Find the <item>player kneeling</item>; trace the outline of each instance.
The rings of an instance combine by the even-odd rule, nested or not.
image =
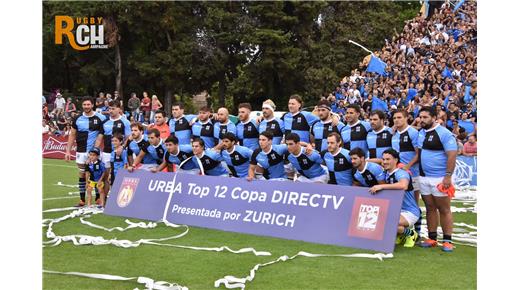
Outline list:
[[[375,194],[379,191],[384,189],[405,190],[398,227],[398,236],[395,244],[400,244],[404,242],[404,247],[413,247],[418,237],[418,233],[412,227],[419,218],[420,210],[416,202],[410,174],[406,171],[397,167],[399,160],[399,153],[393,149],[388,149],[383,152],[382,160],[385,171],[385,179],[387,184],[379,184],[371,187],[369,191],[373,194]]]
[[[86,178],[88,186],[87,187],[87,205],[91,207],[92,201],[92,190],[97,187],[100,193],[100,199],[101,201],[99,207],[104,207],[105,203],[105,198],[106,194],[103,187],[108,175],[106,168],[99,158],[100,152],[99,148],[94,148],[89,151],[89,162],[87,167]]]
[[[300,182],[317,183],[328,183],[329,179],[328,169],[324,165],[320,165],[324,162],[320,155],[315,149],[310,152],[306,152],[305,148],[300,145],[300,138],[298,134],[294,133],[288,133],[285,140],[289,152],[288,159],[291,165],[296,169],[299,174],[296,181]]]

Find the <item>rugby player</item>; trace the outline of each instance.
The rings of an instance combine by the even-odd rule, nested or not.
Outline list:
[[[251,157],[250,165],[247,180],[252,181],[255,177],[255,171],[257,164],[263,171],[262,177],[258,177],[258,179],[279,180],[287,180],[287,175],[284,168],[284,160],[283,156],[288,153],[287,147],[285,144],[273,145],[273,134],[269,131],[265,131],[259,134],[259,148],[256,149]]]
[[[452,242],[453,220],[451,209],[450,198],[447,193],[443,192],[448,190],[453,187],[452,176],[455,168],[457,152],[457,143],[454,135],[447,129],[436,122],[436,115],[431,107],[422,107],[419,112],[420,124],[422,128],[419,133],[418,141],[419,147],[419,152],[420,192],[425,203],[428,231],[428,239],[421,243],[422,247],[437,247],[437,229],[439,216],[443,235],[442,250],[446,252],[453,252],[453,247]],[[438,185],[442,191],[439,190]]]
[[[192,128],[192,138],[199,138],[203,140],[206,148],[212,148],[216,146],[216,141],[214,135],[214,125],[210,117],[212,114],[210,107],[202,107],[199,111],[198,118],[197,116],[197,121],[193,123]]]
[[[172,105],[172,117],[169,121],[169,125],[170,133],[174,135],[178,138],[180,145],[187,145],[191,146],[192,126],[190,125],[193,120],[197,116],[193,115],[184,115],[184,105],[180,102]]]
[[[398,227],[398,236],[395,244],[400,244],[404,242],[404,247],[413,247],[418,237],[418,233],[411,227],[418,221],[420,215],[420,211],[415,198],[410,174],[406,171],[397,167],[399,160],[399,153],[391,147],[383,152],[382,161],[385,172],[385,178],[386,184],[380,184],[372,186],[369,191],[374,194],[383,189],[389,189],[404,190],[405,193],[401,207],[400,217]]]
[[[353,167],[349,153],[347,149],[341,147],[342,142],[341,137],[338,133],[334,132],[329,134],[327,138],[327,151],[323,151],[322,155],[329,172],[329,184],[333,184],[353,186]]]
[[[225,108],[223,107],[218,109],[217,114],[217,120],[219,121],[214,124],[214,138],[218,140],[219,144],[221,142],[223,134],[228,133],[228,132],[234,134],[236,137],[236,127],[234,123],[229,120],[229,111]]]
[[[272,138],[272,145],[279,145],[283,138],[285,131],[284,124],[282,120],[274,116],[274,114],[276,107],[273,101],[269,100],[264,101],[262,105],[262,113],[263,119],[260,123],[259,128],[259,133],[268,131],[272,133],[273,137]]]
[[[144,164],[138,169],[150,170],[156,166],[154,165],[159,165],[163,162],[164,156],[166,152],[166,147],[164,143],[160,137],[160,132],[156,128],[148,130],[148,146],[141,148],[141,150],[133,162],[133,163],[128,166],[128,169],[131,173],[143,159],[146,155],[150,156],[154,163]]]
[[[239,141],[239,144],[248,148],[254,150],[258,148],[258,135],[259,137],[258,125],[256,121],[250,119],[250,115],[252,108],[249,103],[242,103],[238,105],[238,118],[240,121],[236,126],[236,136]]]
[[[228,132],[222,135],[222,149],[221,154],[228,167],[231,172],[231,175],[234,177],[244,178],[248,176],[250,161],[253,151],[247,147],[238,145],[236,136],[232,133]]]
[[[385,183],[385,179],[384,172],[383,168],[379,165],[375,163],[367,161],[365,153],[361,148],[357,147],[352,149],[349,153],[353,167],[356,170],[353,176],[354,180],[353,184],[356,186],[371,187],[375,185]]]
[[[222,155],[210,148],[206,149],[204,141],[200,138],[195,137],[192,142],[192,149],[194,156],[192,159],[194,163],[200,171],[200,175],[219,176],[229,176],[228,170],[222,165],[222,161],[224,161]]]
[[[413,186],[415,194],[416,202],[419,203],[419,183],[418,148],[418,130],[408,125],[408,112],[404,109],[398,109],[393,115],[394,124],[395,130],[394,135],[392,138],[392,148],[399,152],[399,158],[403,169],[411,172]],[[420,233],[422,221],[422,212],[418,220],[415,225],[416,232]]]
[[[320,121],[313,124],[311,128],[311,136],[315,145],[315,149],[319,152],[326,151],[328,146],[327,143],[327,138],[332,132],[340,133],[345,125],[341,122],[334,122],[332,116],[330,103],[326,100],[321,100],[317,106],[318,116]]]
[[[288,133],[285,138],[286,145],[289,152],[288,159],[299,175],[295,180],[300,182],[325,183],[329,182],[329,176],[325,166],[321,165],[323,160],[318,152],[315,150],[306,155],[305,148],[300,145],[300,138],[298,134],[294,133]]]
[[[368,122],[359,120],[361,112],[361,108],[356,104],[352,104],[347,107],[345,115],[346,124],[341,131],[340,134],[342,138],[344,148],[350,151],[355,148],[360,148],[366,153],[368,153],[367,136],[368,132],[372,129]]]
[[[318,121],[318,117],[310,112],[305,111],[301,111],[303,106],[303,99],[297,94],[290,96],[288,103],[289,112],[285,113],[281,118],[284,122],[285,134],[294,133],[299,134],[301,141],[306,143],[310,143],[310,129],[313,124]]]
[[[103,140],[102,125],[106,118],[104,115],[97,113],[93,110],[94,102],[91,98],[86,98],[82,100],[82,107],[83,113],[74,118],[72,122],[72,127],[70,131],[64,158],[67,162],[70,161],[72,146],[75,140],[77,146],[76,153],[76,162],[78,169],[78,184],[80,196],[80,201],[76,206],[80,207],[85,205],[85,194],[86,186],[85,173],[86,163],[88,159],[88,152],[94,147],[99,148]]]
[[[157,172],[162,171],[170,165],[176,165],[176,171],[190,174],[194,174],[198,173],[198,167],[191,160],[193,156],[192,145],[187,145],[179,144],[179,139],[174,135],[170,135],[164,142],[166,148],[166,152],[164,156],[163,162],[158,166],[151,169],[150,171],[154,173]]]

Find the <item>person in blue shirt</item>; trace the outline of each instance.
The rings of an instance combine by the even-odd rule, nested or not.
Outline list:
[[[349,153],[351,159],[352,165],[355,170],[353,184],[354,186],[371,187],[375,185],[385,183],[385,179],[384,172],[383,168],[379,165],[375,163],[367,161],[365,152],[360,148],[353,148]]]
[[[417,89],[415,87],[415,83],[411,82],[409,84],[409,88],[405,91],[407,92],[406,101],[409,102],[414,99],[417,94]]]
[[[453,219],[451,211],[450,197],[445,193],[440,191],[437,186],[446,191],[453,187],[452,176],[455,167],[457,152],[457,143],[454,135],[447,129],[436,122],[437,117],[433,109],[429,107],[423,107],[419,114],[420,124],[422,128],[418,136],[419,152],[420,193],[425,204],[428,229],[434,229],[428,232],[428,239],[421,243],[421,247],[433,247],[437,246],[437,230],[439,216],[443,235],[442,251],[452,252],[453,249],[451,237],[453,229]]]
[[[221,154],[229,169],[233,177],[244,178],[248,176],[250,161],[253,151],[247,147],[238,145],[237,139],[235,135],[231,132],[227,132],[222,135],[222,140],[221,144],[217,145],[217,149],[221,149]]]
[[[112,138],[112,143],[113,151],[111,152],[111,156],[110,160],[111,164],[110,181],[110,185],[112,185],[118,172],[125,167],[128,162],[127,154],[127,150],[123,146],[124,140],[124,136],[119,133],[115,133]]]
[[[288,104],[288,108],[289,112],[285,113],[281,118],[284,122],[285,134],[292,133],[298,134],[303,142],[310,143],[310,129],[313,124],[318,121],[318,117],[311,113],[312,112],[301,111],[303,104],[302,98],[298,95],[292,95],[289,99]]]
[[[382,111],[378,110],[370,111],[370,123],[372,130],[368,132],[367,137],[367,143],[369,155],[369,162],[375,162],[381,165],[382,161],[382,155],[385,150],[392,147],[392,133],[391,129],[385,126],[384,123],[386,116]]]
[[[197,166],[200,171],[200,175],[219,176],[224,176],[228,177],[229,173],[227,169],[223,166],[222,162],[224,160],[221,154],[216,152],[212,149],[205,149],[205,145],[204,141],[200,138],[194,138],[192,142],[192,150],[194,155],[192,159],[193,163]]]
[[[131,125],[129,121],[125,118],[120,115],[120,102],[116,101],[110,101],[109,104],[109,118],[104,121],[102,126],[103,140],[103,151],[101,155],[101,159],[107,169],[111,167],[111,162],[113,149],[112,142],[112,137],[118,134],[122,134],[124,139],[123,144],[126,140],[131,134]]]
[[[333,184],[344,185],[353,186],[353,171],[352,173],[353,166],[351,162],[351,158],[347,149],[341,147],[341,136],[337,133],[334,132],[327,136],[327,151],[323,151],[322,154],[325,163],[328,169],[329,175],[329,184]]]
[[[242,103],[238,105],[238,118],[240,122],[236,126],[236,136],[241,146],[244,146],[252,150],[258,149],[258,135],[259,137],[258,123],[254,120],[250,120],[250,115],[252,108],[249,103]]]
[[[199,172],[198,167],[192,160],[193,157],[192,146],[190,145],[179,144],[179,139],[174,135],[170,135],[164,142],[166,148],[166,152],[164,158],[162,162],[159,166],[155,167],[150,170],[153,173],[162,171],[166,168],[168,168],[168,171],[176,171],[189,174],[196,174]],[[172,165],[176,166],[174,169]]]
[[[315,145],[315,149],[319,152],[326,151],[327,149],[327,139],[328,135],[334,132],[339,133],[345,125],[342,122],[334,121],[331,112],[331,108],[327,100],[321,100],[317,106],[318,114],[320,121],[313,124],[311,128],[311,135]]]
[[[404,109],[399,109],[393,114],[393,118],[395,130],[394,136],[392,138],[392,148],[398,152],[399,152],[400,165],[403,170],[411,172],[412,182],[415,192],[415,197],[417,204],[419,201],[419,176],[418,153],[419,152],[418,145],[418,137],[419,133],[418,130],[412,127],[408,123],[408,112]],[[422,221],[422,215],[419,215],[419,220],[414,224],[416,232],[420,233]]]
[[[305,151],[305,148],[300,145],[300,138],[298,134],[294,133],[288,133],[285,138],[286,145],[289,152],[288,159],[296,171],[299,173],[296,181],[300,182],[317,183],[328,183],[329,177],[326,167],[320,164],[324,161],[316,150],[312,150],[308,155]]]
[[[459,127],[464,128],[468,135],[470,135],[474,133],[476,127],[474,122],[468,119],[468,113],[464,112],[461,115],[461,119],[458,120],[458,123]]]
[[[347,107],[345,115],[346,124],[341,131],[340,134],[342,138],[345,149],[350,150],[356,148],[360,148],[366,153],[368,153],[367,137],[368,133],[372,128],[368,122],[359,120],[361,112],[361,108],[356,104],[352,104]]]
[[[220,142],[221,142],[223,134],[228,133],[233,133],[236,137],[236,125],[232,122],[229,119],[229,113],[227,109],[223,107],[218,109],[217,114],[217,120],[219,121],[214,123],[214,138]]]
[[[78,184],[80,196],[80,201],[76,206],[80,207],[85,205],[85,201],[86,181],[85,177],[86,163],[88,160],[88,152],[93,148],[99,148],[103,140],[102,127],[102,123],[105,121],[106,117],[94,111],[94,101],[90,98],[86,98],[82,100],[82,107],[83,113],[75,117],[72,122],[72,127],[70,131],[64,159],[69,162],[71,158],[71,151],[73,143],[76,142],[76,162],[78,169]]]
[[[272,133],[273,136],[272,141],[272,145],[279,145],[283,138],[285,131],[284,122],[280,119],[275,117],[274,113],[276,109],[275,103],[268,99],[268,100],[264,101],[262,105],[262,113],[263,119],[260,124],[258,130],[260,134],[267,131]]]
[[[386,189],[391,190],[404,190],[405,192],[403,199],[398,226],[398,235],[396,244],[400,244],[404,242],[404,247],[413,247],[418,237],[418,233],[411,227],[418,221],[420,214],[420,210],[415,198],[410,174],[406,171],[397,167],[399,160],[399,153],[391,148],[384,151],[382,158],[385,171],[385,178],[386,184],[380,184],[372,186],[369,190],[372,194],[376,194],[378,191]]]
[[[142,150],[146,152],[146,148],[149,146],[148,137],[144,133],[144,127],[139,123],[133,123],[131,126],[131,140],[127,146],[127,155],[128,165],[127,167],[133,164],[146,167],[152,167],[156,163],[150,154],[145,154],[141,161],[142,166],[134,162],[134,157],[137,157]]]
[[[168,121],[170,133],[174,135],[178,138],[180,145],[187,145],[191,146],[190,141],[191,143],[192,129],[191,122],[197,117],[194,115],[184,115],[184,105],[180,102],[172,105],[172,118]]]
[[[210,118],[212,114],[210,107],[203,107],[199,110],[199,114],[197,120],[192,126],[192,137],[194,138],[196,137],[202,139],[204,143],[207,148],[212,148],[216,145],[216,141],[214,135],[214,125]]]
[[[255,179],[255,174],[259,168],[262,172],[262,176],[257,177],[257,179],[280,180],[287,180],[287,175],[284,166],[284,157],[288,152],[287,146],[285,144],[273,145],[273,133],[266,131],[259,134],[259,147],[253,153],[251,157],[249,172],[247,179],[249,181]]]
[[[153,128],[148,131],[148,145],[143,147],[131,165],[128,166],[128,169],[131,173],[145,157],[147,154],[153,161],[153,163],[145,164],[141,165],[140,169],[146,170],[150,170],[163,162],[164,156],[166,152],[166,147],[164,143],[160,137],[160,132],[157,128]]]
[[[87,192],[87,205],[91,207],[92,201],[92,191],[94,188],[98,188],[100,195],[100,201],[99,206],[104,208],[106,194],[104,189],[104,185],[106,182],[108,176],[108,172],[105,167],[103,163],[99,158],[100,152],[98,148],[93,147],[89,152],[89,161],[87,165],[86,179],[88,183]]]

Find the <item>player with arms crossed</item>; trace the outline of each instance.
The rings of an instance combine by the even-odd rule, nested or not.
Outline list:
[[[65,160],[70,162],[71,149],[74,142],[76,142],[77,147],[76,152],[76,161],[79,175],[78,184],[80,196],[80,201],[76,206],[80,207],[85,205],[85,200],[86,182],[85,175],[86,163],[88,159],[88,152],[95,147],[99,148],[103,139],[102,129],[102,124],[106,118],[106,117],[101,114],[97,113],[93,110],[94,101],[90,98],[85,98],[82,102],[82,107],[83,113],[75,118],[72,123],[72,127],[69,136],[66,149]]]

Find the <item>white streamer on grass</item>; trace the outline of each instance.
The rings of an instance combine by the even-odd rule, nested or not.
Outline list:
[[[79,188],[79,186],[77,184],[73,185],[75,184],[70,185],[72,184],[65,184],[60,181],[59,181],[55,184],[53,185],[59,186],[71,188]]]
[[[204,247],[181,245],[158,243],[182,237],[188,233],[190,227],[183,225],[177,225],[164,220],[162,221],[166,226],[176,228],[185,227],[185,231],[180,234],[171,237],[152,239],[141,239],[136,241],[124,240],[119,240],[115,238],[108,240],[100,236],[80,235],[73,235],[59,236],[54,233],[52,226],[62,221],[74,218],[79,217],[82,224],[99,229],[111,232],[115,230],[122,232],[134,228],[142,228],[149,229],[157,227],[157,223],[151,222],[139,222],[135,223],[128,220],[124,221],[129,225],[125,228],[120,227],[108,228],[84,220],[92,215],[98,214],[104,211],[95,207],[85,208],[77,209],[67,215],[54,219],[47,219],[43,220],[43,225],[48,227],[46,235],[49,240],[44,242],[44,247],[56,246],[64,242],[72,242],[75,246],[88,245],[112,245],[125,248],[137,247],[143,244],[171,247],[205,251],[224,252],[224,251],[236,254],[248,253],[250,252],[257,256],[270,256],[271,254],[266,251],[258,251],[251,247],[234,250],[227,246],[213,247]],[[52,209],[47,212],[62,211],[65,209]]]
[[[256,273],[260,267],[268,266],[279,262],[283,262],[294,259],[300,256],[312,258],[323,257],[333,257],[356,258],[362,258],[377,259],[381,261],[384,259],[393,258],[393,254],[385,254],[381,253],[371,254],[362,253],[350,254],[314,254],[302,251],[300,251],[295,255],[291,257],[284,255],[275,260],[260,264],[257,264],[250,270],[249,275],[243,278],[238,278],[234,276],[228,275],[214,282],[214,287],[218,287],[222,285],[229,289],[238,288],[245,289],[247,282],[251,282],[255,277]]]
[[[137,280],[137,283],[143,284],[149,290],[188,290],[188,288],[180,285],[176,283],[171,283],[163,281],[154,281],[153,279],[146,277],[124,277],[115,275],[103,274],[92,273],[70,272],[62,272],[46,270],[44,268],[43,273],[54,274],[66,275],[84,277],[98,279],[116,281],[126,281]]]
[[[477,247],[477,226],[469,224],[463,223],[453,223],[454,226],[452,235],[452,239],[454,244],[464,245],[473,247]],[[428,231],[426,219],[423,219],[422,222],[421,232],[421,236],[428,236]],[[437,229],[438,236],[442,234],[442,228],[439,226]]]
[[[65,196],[63,197],[58,197],[48,198],[44,198],[43,201],[54,200],[66,199],[79,198],[76,196]]]

